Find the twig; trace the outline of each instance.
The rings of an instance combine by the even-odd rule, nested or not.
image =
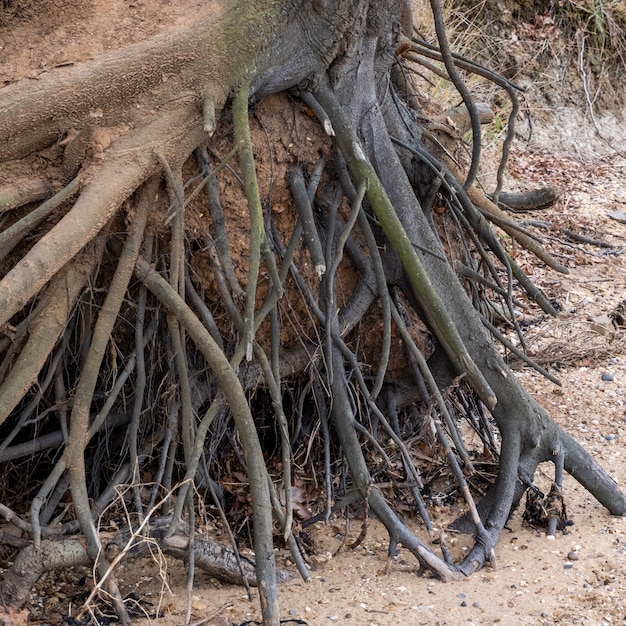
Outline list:
[[[115,568],[126,555],[138,539],[145,542],[146,538],[143,533],[156,510],[166,501],[172,497],[174,491],[168,491],[161,500],[152,508],[148,510],[146,516],[139,524],[135,530],[132,530],[132,526],[129,524],[131,531],[130,535],[126,543],[120,550],[104,570],[100,572],[101,576],[92,589],[83,603],[83,607],[88,607],[96,595],[107,582],[112,575]],[[99,552],[102,552],[100,547]]]
[[[235,537],[229,524],[223,507],[216,493],[209,475],[208,468],[205,467],[207,478],[207,486],[222,522],[223,527],[228,535],[232,550],[238,567],[248,596],[249,601],[252,601],[252,594],[249,582],[245,573]]]
[[[517,264],[503,249],[500,243],[488,226],[484,217],[479,213],[466,192],[451,174],[447,173],[443,180],[449,193],[456,195],[472,227],[479,236],[486,241],[494,252],[505,266],[510,265],[511,271],[515,277],[526,291],[547,314],[556,315],[556,310],[535,284],[526,275]],[[410,146],[399,140],[392,138],[393,142],[425,160],[433,169],[438,174],[441,169],[441,164],[429,154],[417,146]],[[554,261],[544,250],[540,254],[545,262],[555,269],[559,268],[564,274],[570,271]]]
[[[469,90],[457,71],[454,59],[449,46],[443,14],[443,8],[439,0],[430,0],[431,7],[442,59],[452,82],[461,96],[470,116],[472,133],[472,157],[470,167],[465,181],[463,185],[464,189],[469,189],[475,181],[478,171],[482,145],[481,136],[481,122],[474,102]]]
[[[205,173],[205,177],[209,209],[211,213],[213,227],[215,231],[215,244],[219,253],[222,268],[225,277],[235,297],[240,298],[244,293],[237,279],[234,268],[227,240],[224,214],[219,195],[217,174],[237,151],[236,146],[221,162],[214,170],[209,160],[206,148],[199,148],[196,154],[199,162]],[[200,190],[200,184],[188,198],[187,203]]]
[[[186,293],[199,314],[204,324],[207,328],[213,338],[223,351],[224,350],[224,346],[221,335],[211,312],[203,300],[197,292],[189,275],[189,267],[188,263],[185,263],[185,287]]]
[[[265,383],[269,390],[281,440],[281,456],[283,464],[283,480],[285,515],[283,526],[283,541],[288,542],[289,537],[292,533],[293,515],[293,502],[291,486],[291,449],[289,440],[288,425],[283,406],[280,390],[280,379],[276,378],[266,354],[259,344],[255,342],[254,347],[255,355],[264,374]]]
[[[187,579],[187,607],[185,624],[189,624],[193,607],[193,593],[195,570],[195,516],[193,490],[189,489],[187,493],[188,525],[188,556]]]
[[[517,348],[492,324],[484,317],[482,319],[483,324],[496,338],[501,343],[521,360],[534,369],[539,373],[556,385],[561,386],[562,384],[559,379],[551,374],[523,352]]]
[[[320,280],[326,271],[326,262],[315,223],[312,207],[305,187],[303,174],[300,167],[296,166],[292,171],[290,177],[290,185],[294,201],[300,215],[300,219],[306,238],[306,242],[314,265],[315,271]]]
[[[455,65],[465,70],[481,76],[501,87],[507,92],[512,105],[507,124],[507,134],[502,145],[502,152],[496,176],[496,188],[493,194],[494,201],[497,205],[499,195],[503,185],[503,178],[509,154],[510,147],[515,136],[515,125],[520,105],[517,93],[524,90],[495,72],[483,66],[460,55],[452,53]],[[439,60],[443,59],[441,53],[432,45],[414,38],[413,43],[419,46],[418,53]],[[418,62],[423,63],[415,59],[411,59]]]
[[[147,293],[145,286],[141,285],[139,289],[135,327],[135,350],[137,370],[135,384],[135,394],[132,417],[129,429],[129,459],[132,475],[131,481],[133,485],[133,496],[135,503],[135,508],[140,521],[143,521],[143,508],[139,483],[140,470],[138,460],[138,437],[145,391],[147,383],[145,360],[145,347],[147,343],[147,339],[144,334]],[[148,238],[151,247],[152,238]]]
[[[371,228],[365,210],[360,210],[358,218],[359,226],[369,252],[371,262],[376,280],[377,293],[381,303],[383,323],[383,335],[381,343],[381,352],[375,380],[370,392],[370,401],[375,401],[383,386],[387,370],[391,348],[391,317],[389,295],[385,273],[377,242]],[[339,152],[337,156],[340,182],[350,202],[354,205],[357,199],[357,193],[348,174],[345,162]]]
[[[254,321],[257,284],[260,266],[261,253],[262,253],[273,283],[273,288],[280,298],[283,289],[277,272],[273,255],[270,251],[265,231],[262,208],[260,198],[248,118],[248,101],[249,89],[248,85],[243,85],[237,93],[233,101],[233,119],[236,145],[239,149],[241,166],[247,202],[250,215],[250,243],[249,264],[246,289],[246,297],[243,334],[246,347],[245,352],[247,361],[252,360],[254,335]]]
[[[211,621],[222,613],[228,608],[232,606],[232,603],[225,603],[216,611],[215,611],[207,617],[201,619],[197,621],[189,623],[189,626],[204,626],[206,623]]]
[[[38,208],[34,210],[14,224],[0,233],[0,259],[5,257],[19,242],[23,235],[32,230],[54,211],[57,207],[70,198],[80,189],[81,183],[81,177],[76,177],[68,184],[51,198],[42,203]]]
[[[585,236],[577,233],[567,228],[561,228],[560,230],[565,236],[574,241],[584,243],[598,247],[603,248],[611,249],[615,247],[615,246],[605,241]]]

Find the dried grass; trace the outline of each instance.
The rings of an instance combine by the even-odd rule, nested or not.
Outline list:
[[[611,333],[601,332],[588,328],[577,330],[578,324],[563,324],[555,328],[551,328],[536,334],[531,343],[539,346],[533,350],[530,343],[528,352],[530,357],[538,364],[544,367],[561,367],[581,365],[588,365],[626,353],[626,332],[621,330]],[[508,362],[513,369],[521,369],[525,364],[517,357],[510,355]]]

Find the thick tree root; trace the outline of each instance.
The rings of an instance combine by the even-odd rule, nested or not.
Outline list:
[[[4,572],[0,578],[0,593],[5,604],[9,606],[21,607],[27,602],[31,589],[43,574],[73,567],[90,565],[92,561],[82,540],[78,539],[44,540],[38,550],[32,544],[20,551],[11,568]],[[178,525],[174,534],[167,535],[171,518],[159,518],[150,521],[150,537],[139,537],[128,547],[128,533],[119,532],[115,539],[104,546],[109,555],[125,549],[132,558],[149,556],[155,546],[150,547],[151,541],[166,555],[187,562],[189,558],[189,537],[186,525],[182,523]],[[194,541],[194,559],[197,567],[212,577],[229,584],[243,584],[244,578],[249,585],[256,586],[257,582],[254,558],[241,558],[242,569],[240,568],[232,548],[222,545],[205,537]],[[277,573],[277,583],[287,582],[293,578],[293,573],[278,568]]]
[[[99,244],[88,248],[69,263],[52,281],[50,287],[28,320],[28,339],[22,348],[18,357],[11,365],[10,371],[0,386],[0,424],[4,422],[35,382],[45,363],[65,329],[68,317],[79,296],[101,259],[104,248],[104,239]]]
[[[199,537],[195,536],[193,548],[195,565],[204,572],[213,577],[226,583],[237,584],[243,584],[244,580],[252,586],[258,586],[254,558],[243,557],[238,561],[232,548],[215,542],[206,537]],[[189,561],[189,536],[187,524],[181,522],[175,527],[175,531],[171,533],[170,526],[171,518],[158,518],[150,520],[149,531],[149,538],[154,539],[164,554],[169,555],[183,561]],[[132,555],[148,553],[148,539],[141,539],[130,548]],[[277,569],[277,583],[283,583],[292,579],[294,574],[286,570]],[[114,542],[119,549],[126,544],[126,533],[119,533]]]
[[[13,184],[11,187],[0,189],[0,213],[14,209],[29,203],[50,197],[52,190],[50,183],[47,179],[33,179]]]
[[[501,192],[498,197],[498,204],[506,210],[517,212],[521,212],[545,209],[553,205],[562,196],[562,190],[552,187],[547,187],[524,192]]]
[[[225,356],[207,331],[185,303],[164,279],[157,274],[146,262],[140,259],[137,264],[137,273],[146,286],[174,313],[190,335],[210,365],[228,402],[236,425],[241,437],[248,468],[255,523],[254,527],[257,576],[259,581],[259,588],[262,609],[268,624],[278,619],[277,606],[276,571],[273,548],[271,510],[268,505],[270,500],[263,455],[248,404],[240,384]]]
[[[33,586],[42,575],[46,572],[82,565],[88,565],[92,562],[82,541],[75,539],[69,540],[42,541],[41,549],[37,549],[32,545],[20,551],[11,568],[3,573],[0,582],[0,594],[5,605],[20,607],[25,603]]]

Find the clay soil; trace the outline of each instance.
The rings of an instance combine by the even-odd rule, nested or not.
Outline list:
[[[285,623],[377,625],[414,624],[623,624],[626,619],[626,520],[612,517],[583,489],[566,476],[564,494],[571,525],[550,541],[543,530],[524,525],[521,510],[514,514],[496,549],[497,567],[487,567],[465,581],[446,584],[418,575],[414,559],[401,546],[397,557],[388,563],[386,532],[375,520],[370,520],[366,539],[357,550],[338,550],[345,536],[353,540],[361,531],[361,520],[354,520],[349,530],[341,519],[312,529],[316,547],[311,582],[306,584],[297,578],[281,586],[280,603]],[[549,143],[532,147],[517,145],[510,164],[508,187],[555,185],[565,190],[560,201],[551,209],[520,216],[571,271],[565,276],[545,269],[522,250],[511,249],[537,284],[562,306],[558,318],[547,318],[532,307],[522,312],[529,352],[562,381],[559,387],[527,368],[516,367],[516,374],[559,423],[587,447],[621,486],[626,484],[626,368],[625,329],[613,325],[609,316],[626,297],[626,225],[607,214],[626,210],[626,159],[616,155],[582,165],[570,154],[551,152]],[[72,64],[165,30],[191,22],[205,4],[191,1],[141,0],[134,2],[91,0],[45,0],[35,3],[13,1],[0,7],[0,86],[27,77],[31,80],[57,66]],[[187,604],[186,571],[179,562],[127,561],[118,572],[123,591],[134,591],[149,612],[162,612],[149,623],[170,626],[184,624]],[[248,600],[244,588],[224,584],[198,572],[192,596],[192,623],[224,626],[259,619],[258,599]],[[64,615],[71,614],[78,581],[87,572],[77,571],[43,580],[30,601],[31,623],[59,623]],[[452,550],[460,557],[472,543],[470,537],[449,535]],[[443,507],[432,512],[434,522],[444,528],[455,512]],[[540,489],[549,486],[552,468],[547,465],[536,479]],[[563,228],[597,241],[588,244],[571,238]],[[407,520],[422,535],[417,521]],[[611,247],[599,247],[599,240]]]

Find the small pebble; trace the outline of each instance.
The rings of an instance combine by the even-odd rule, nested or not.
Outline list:
[[[572,561],[577,561],[579,558],[579,556],[577,552],[575,551],[570,551],[567,555],[567,560]]]
[[[289,614],[292,615],[293,615],[297,614],[297,610],[293,608],[289,610]]]
[[[607,435],[603,435],[604,438],[608,441],[613,441],[615,439],[615,435],[614,434],[611,434]]]
[[[569,562],[564,565],[564,569],[572,569],[573,567],[573,563]]]
[[[608,382],[613,381],[614,377],[613,374],[607,373],[603,374],[602,373],[601,379],[602,381],[606,381]]]
[[[465,607],[467,606],[467,602],[464,600],[463,600],[460,605],[460,606]]]
[[[476,609],[480,608],[480,604],[478,602],[474,602],[472,605],[473,608],[478,608]]]
[[[466,594],[462,592],[458,594],[457,597],[462,598],[466,598]]]

